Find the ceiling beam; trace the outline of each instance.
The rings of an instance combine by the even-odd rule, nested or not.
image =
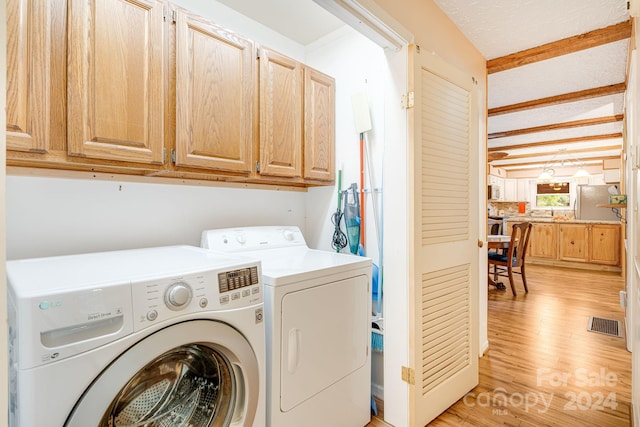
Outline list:
[[[629,20],[614,25],[557,41],[487,61],[487,70],[488,74],[499,72],[544,60],[613,42],[629,38],[631,34],[631,23]]]
[[[618,115],[601,117],[597,118],[579,120],[567,122],[546,125],[528,128],[511,130],[509,131],[497,132],[488,134],[488,139],[500,138],[553,130],[572,128],[586,126],[596,125],[622,121],[625,115],[620,114]]]
[[[592,153],[600,151],[604,151],[621,150],[623,145],[619,145],[615,145],[594,147],[585,148],[570,150],[564,150],[560,152],[534,153],[523,154],[510,156],[509,157],[501,160],[506,161],[512,159],[517,159],[532,158],[551,155],[565,154],[569,155],[578,154],[588,153]],[[562,161],[562,159],[557,159],[558,163]]]
[[[537,166],[542,167],[546,162],[536,161],[538,162],[523,162],[511,163],[507,164],[505,163],[497,164],[493,164],[496,162],[491,162],[492,166],[500,168],[503,167],[509,168],[509,170],[526,169],[532,169],[531,166]],[[612,160],[619,160],[621,156],[599,156],[591,158],[584,159],[585,162],[597,161]],[[592,163],[587,163],[588,166]]]
[[[611,85],[558,95],[520,103],[492,108],[488,110],[488,117],[511,113],[555,105],[563,103],[574,102],[599,97],[623,93],[626,89],[626,83],[620,83]]]
[[[496,147],[488,148],[488,152],[496,152],[507,151],[517,149],[524,149],[545,146],[568,144],[609,139],[622,138],[622,133],[612,133],[610,134],[594,135],[546,141],[530,143]]]

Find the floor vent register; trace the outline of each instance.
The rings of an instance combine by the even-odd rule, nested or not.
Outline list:
[[[623,337],[622,332],[622,326],[621,321],[591,316],[590,315],[587,330],[590,332],[595,332],[611,336],[618,337]]]

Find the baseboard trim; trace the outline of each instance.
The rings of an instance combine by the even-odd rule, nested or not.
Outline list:
[[[480,346],[479,357],[483,357],[488,349],[489,349],[489,341],[487,340]]]
[[[381,400],[384,400],[384,387],[381,385],[372,383],[371,386],[371,392],[373,396]]]

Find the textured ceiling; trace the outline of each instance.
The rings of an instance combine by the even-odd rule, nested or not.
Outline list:
[[[629,19],[625,0],[444,0],[433,0],[445,12],[467,37],[488,60],[565,38],[608,26]]]
[[[434,0],[440,7],[488,60],[499,58],[627,21],[629,17],[625,0]],[[497,137],[496,133],[546,126],[552,127],[566,122],[607,117],[623,114],[624,94],[620,93],[584,100],[561,103],[497,115],[490,115],[488,121],[489,149],[505,151],[510,155],[490,164],[510,170],[542,167],[546,161],[567,151],[580,160],[597,159],[602,165],[602,158],[620,156],[622,137],[591,140],[592,137],[622,133],[622,121],[618,122],[554,130],[546,130],[513,136]],[[488,75],[488,105],[490,109],[624,83],[629,44],[628,38]],[[548,143],[571,138],[571,143]]]
[[[489,92],[488,96],[490,108],[567,93],[624,82],[627,58],[628,39],[538,62],[488,75]]]

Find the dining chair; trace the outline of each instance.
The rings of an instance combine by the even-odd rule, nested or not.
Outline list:
[[[513,295],[517,295],[514,283],[514,274],[521,274],[525,292],[528,292],[525,271],[525,256],[528,245],[530,232],[532,227],[531,223],[527,222],[513,223],[509,245],[505,253],[489,251],[488,256],[489,271],[491,272],[491,266],[493,266],[493,271],[494,279],[497,283],[497,276],[508,277]],[[516,267],[520,271],[515,271]]]

